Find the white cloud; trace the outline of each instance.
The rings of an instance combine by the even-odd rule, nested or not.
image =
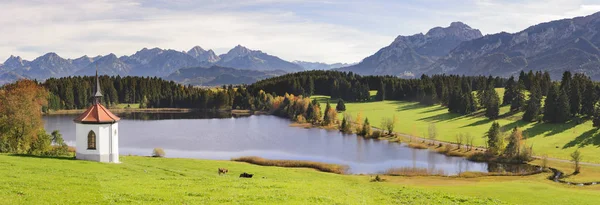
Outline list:
[[[156,47],[186,50],[196,45],[222,53],[239,44],[290,60],[301,60],[331,62],[356,62],[389,44],[398,34],[407,35],[426,31],[433,26],[447,26],[450,22],[460,20],[485,33],[494,33],[502,31],[515,32],[535,24],[547,21],[590,14],[600,10],[600,2],[575,0],[538,0],[518,1],[480,0],[458,1],[432,0],[413,2],[402,2],[381,0],[381,2],[348,0],[343,1],[253,0],[244,1],[224,0],[191,1],[187,0],[170,1],[154,0],[144,1],[130,0],[80,1],[72,0],[57,0],[50,3],[43,1],[0,1],[0,26],[2,30],[0,34],[0,59],[6,59],[10,54],[19,55],[30,60],[47,52],[55,52],[66,58],[74,58],[84,55],[104,55],[112,52],[118,55],[129,55],[144,47]]]

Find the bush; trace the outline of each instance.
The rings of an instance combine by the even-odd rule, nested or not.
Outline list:
[[[297,115],[296,118],[296,122],[301,123],[306,123],[306,120],[304,116],[300,114],[301,115]]]
[[[165,155],[166,155],[164,150],[161,148],[154,148],[152,155],[152,157],[165,157]]]
[[[369,137],[374,138],[378,138],[382,137],[382,132],[378,130],[374,130],[376,131],[373,131],[371,136]]]

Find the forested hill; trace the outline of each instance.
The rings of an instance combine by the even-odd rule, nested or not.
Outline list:
[[[370,100],[369,90],[383,90],[383,99],[419,101],[425,98],[435,98],[437,102],[448,97],[449,89],[457,85],[461,85],[462,80],[466,83],[463,90],[478,90],[490,83],[495,87],[503,87],[507,79],[497,77],[495,78],[483,76],[471,77],[464,77],[453,75],[448,76],[442,75],[428,76],[424,75],[419,79],[404,79],[392,76],[361,76],[350,72],[328,71],[308,71],[304,72],[294,73],[263,80],[252,84],[248,89],[256,93],[259,90],[263,90],[268,93],[274,93],[278,95],[284,95],[285,93],[308,96],[313,95],[327,95],[333,98],[341,98],[347,101],[365,101]]]
[[[172,108],[220,109],[228,109],[235,107],[245,109],[249,109],[249,100],[247,99],[249,95],[243,87],[238,87],[236,90],[233,86],[225,87],[222,89],[205,89],[196,87],[180,85],[172,81],[168,81],[155,77],[129,77],[99,76],[103,96],[102,103],[109,106],[121,103],[132,104],[140,104],[140,107],[155,108],[161,108],[165,107]],[[53,110],[66,109],[83,109],[90,105],[90,99],[92,95],[95,84],[95,77],[74,77],[52,78],[45,81],[42,85],[48,89],[50,93],[48,101],[48,108]]]

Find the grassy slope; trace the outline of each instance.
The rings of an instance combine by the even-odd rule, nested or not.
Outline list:
[[[474,144],[484,146],[483,134],[489,129],[493,121],[483,116],[483,110],[468,116],[463,116],[449,113],[446,108],[438,105],[430,106],[424,106],[414,102],[395,101],[346,103],[347,112],[355,118],[358,112],[363,112],[363,117],[368,117],[372,126],[381,127],[382,118],[399,117],[394,131],[415,136],[427,136],[427,131],[430,124],[434,122],[438,132],[438,140],[453,142],[457,133],[469,133],[476,137]],[[526,143],[533,146],[534,154],[539,156],[546,155],[553,158],[570,159],[570,153],[579,148],[583,156],[583,161],[596,163],[600,163],[600,132],[592,126],[592,122],[588,121],[578,125],[573,122],[566,124],[526,123],[520,121],[522,113],[507,115],[510,106],[502,106],[500,112],[501,118],[496,120],[501,125],[503,129],[509,131],[516,126],[521,127],[528,138]],[[312,96],[323,102],[330,97],[324,96]],[[504,93],[504,89],[497,89],[501,100]],[[336,100],[332,100],[332,106],[335,107]],[[343,113],[337,116],[342,119]]]
[[[105,164],[85,161],[0,155],[0,204],[42,204],[113,204],[118,203],[161,204],[330,204],[452,204],[460,202],[478,204],[504,202],[508,203],[545,204],[560,202],[575,204],[600,204],[599,187],[567,187],[541,179],[545,176],[466,179],[453,179],[442,177],[384,177],[391,182],[379,183],[371,183],[368,176],[349,176],[318,172],[313,170],[271,167],[262,167],[239,162],[183,159],[166,159],[142,157],[122,157],[123,164]],[[256,174],[254,179],[241,179],[235,176],[244,171]],[[230,173],[224,176],[217,176],[217,167],[229,167]]]

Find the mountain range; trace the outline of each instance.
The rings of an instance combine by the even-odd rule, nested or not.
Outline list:
[[[279,75],[290,72],[295,72],[305,70],[302,66],[281,59],[258,50],[253,50],[239,45],[224,54],[217,56],[213,50],[205,50],[198,45],[185,52],[168,49],[152,48],[153,49],[144,48],[129,56],[118,57],[114,54],[92,57],[84,56],[74,59],[66,59],[52,52],[39,57],[30,62],[18,56],[10,56],[0,67],[0,83],[5,83],[24,78],[43,80],[54,77],[94,75],[97,67],[101,75],[122,76],[148,76],[167,77],[172,74],[179,74],[183,73],[190,74],[191,70],[176,72],[180,69],[187,68],[203,68],[213,68],[210,66],[229,67],[234,74],[220,78],[213,72],[197,72],[201,74],[211,74],[202,80],[194,79],[198,75],[193,75],[186,78],[192,82],[200,82],[207,83],[206,79],[231,79],[226,81],[237,84],[230,76],[234,76],[247,82],[251,79],[261,79],[265,76]],[[244,76],[246,74],[251,76]]]
[[[351,64],[345,63],[336,63],[330,64],[319,62],[314,62],[300,61],[296,60],[296,61],[291,62],[301,66],[305,70],[327,70],[334,69],[354,65],[357,63],[349,63]]]
[[[464,42],[459,45],[447,55],[436,62],[426,73],[434,74],[438,73],[459,74],[508,76],[514,75],[523,70],[548,71],[553,79],[559,79],[565,70],[585,74],[596,80],[600,79],[600,25],[600,12],[587,16],[553,21],[536,25],[516,33],[507,33],[503,32]]]
[[[538,24],[516,33],[509,33],[503,32],[484,36],[478,31],[461,22],[455,22],[445,28],[435,27],[425,34],[418,34],[410,36],[399,36],[388,46],[383,48],[373,55],[367,57],[355,65],[336,69],[342,71],[350,71],[364,75],[391,75],[405,77],[417,77],[422,74],[492,75],[506,77],[515,75],[522,71],[548,71],[553,79],[560,79],[563,72],[567,70],[588,75],[595,80],[600,80],[600,12],[587,16],[559,20]]]
[[[440,58],[443,57],[462,42],[482,37],[481,31],[474,29],[461,22],[453,22],[448,28],[436,27],[431,29],[425,34],[421,33],[409,36],[399,36],[388,46],[381,49],[374,54],[366,58],[358,64],[338,69],[341,71],[350,71],[364,75],[392,75],[409,77],[421,74],[423,70],[427,68]]]
[[[483,36],[480,31],[460,22],[453,22],[447,27],[434,27],[426,33],[396,37],[392,43],[356,64],[329,64],[313,62],[297,61],[290,62],[258,50],[254,50],[238,45],[224,54],[216,55],[214,51],[195,46],[188,51],[155,48],[149,49],[145,48],[129,56],[118,57],[114,54],[92,57],[85,56],[75,59],[65,59],[54,53],[48,53],[31,61],[25,60],[18,56],[10,56],[4,63],[0,64],[0,84],[23,78],[29,78],[42,80],[53,77],[61,77],[75,75],[93,75],[97,66],[101,74],[111,75],[156,76],[175,80],[179,82],[201,85],[215,85],[222,82],[237,84],[250,82],[267,77],[306,70],[329,70],[349,71],[363,75],[390,75],[410,78],[426,74],[490,75],[506,77],[525,71],[549,71],[552,79],[559,79],[565,70],[586,74],[596,80],[600,80],[600,12],[587,16],[559,20],[538,24],[515,33],[504,32]]]
[[[208,68],[198,67],[180,69],[169,75],[165,79],[188,85],[211,86],[231,84],[250,84],[260,80],[285,74],[287,73],[281,70],[267,71],[245,70],[218,66],[212,66]]]

